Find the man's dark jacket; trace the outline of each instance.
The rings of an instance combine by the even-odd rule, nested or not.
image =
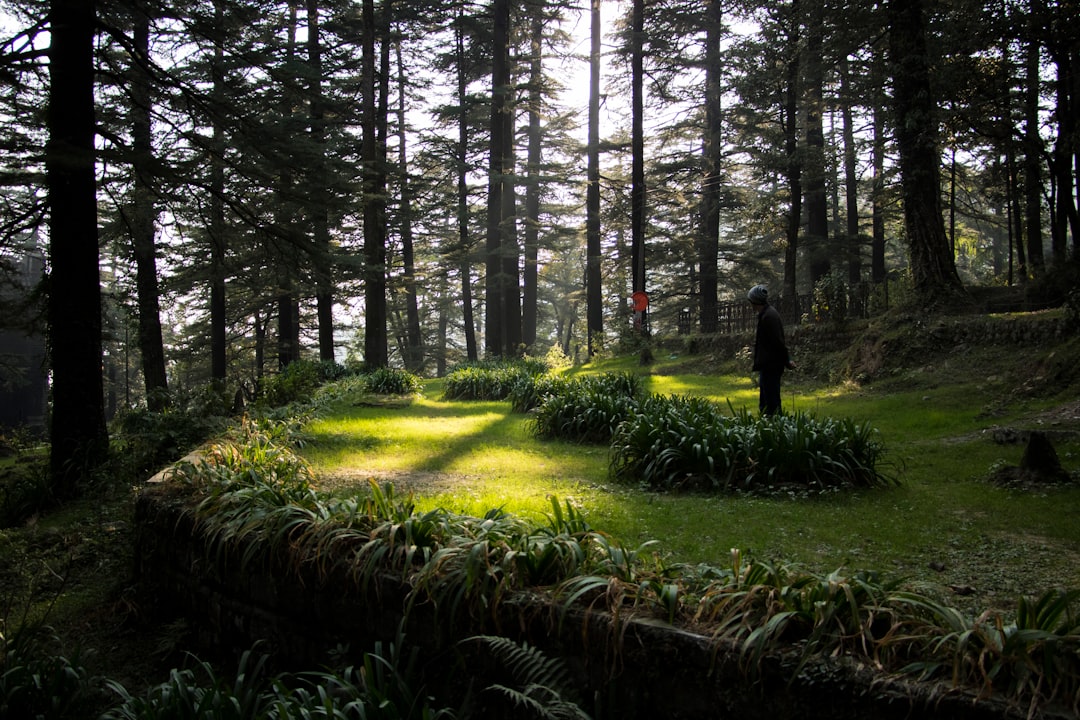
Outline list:
[[[767,304],[759,314],[753,356],[753,371],[781,371],[789,365],[790,357],[785,341],[782,322],[779,314],[775,308]]]

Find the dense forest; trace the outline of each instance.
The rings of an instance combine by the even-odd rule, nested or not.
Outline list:
[[[0,285],[18,282],[19,257],[40,252],[46,272],[29,294],[4,290],[0,324],[47,328],[54,480],[74,485],[78,468],[105,450],[107,416],[119,405],[164,409],[177,394],[211,386],[229,398],[299,360],[391,366],[434,376],[459,361],[559,350],[583,359],[637,336],[716,331],[725,306],[761,282],[791,320],[872,313],[889,289],[924,309],[962,303],[972,285],[1017,286],[1059,295],[1077,255],[1077,175],[1080,170],[1080,14],[1075,0],[523,0],[96,0],[0,0],[0,70]]]

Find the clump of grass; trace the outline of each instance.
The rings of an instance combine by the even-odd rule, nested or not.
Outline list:
[[[548,366],[541,360],[525,358],[507,360],[499,359],[465,364],[457,367],[448,374],[444,383],[444,397],[450,400],[506,400],[518,383],[543,374],[548,371]]]
[[[420,378],[411,372],[402,369],[381,367],[363,374],[364,382],[367,391],[375,394],[388,395],[413,395],[418,393],[422,390],[423,384]]]
[[[553,386],[543,396],[530,422],[535,435],[545,439],[559,439],[587,443],[609,443],[617,426],[635,412],[639,402],[641,382],[636,375],[629,373],[607,373],[598,375],[583,375]]]
[[[635,412],[617,427],[611,442],[611,470],[613,477],[639,483],[651,489],[670,490],[686,489],[760,491],[793,484],[815,490],[833,487],[881,487],[893,482],[879,467],[885,450],[870,425],[860,425],[849,419],[817,419],[806,413],[757,417],[744,410],[726,415],[717,404],[697,396],[652,396],[640,404]]]

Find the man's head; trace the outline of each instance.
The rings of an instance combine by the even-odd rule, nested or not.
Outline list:
[[[747,296],[752,305],[759,306],[764,306],[768,304],[768,293],[767,288],[763,285],[759,284],[751,288]]]

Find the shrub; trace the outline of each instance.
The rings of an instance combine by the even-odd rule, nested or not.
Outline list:
[[[543,374],[541,375],[522,375],[516,380],[509,393],[509,398],[513,411],[521,413],[528,412],[538,407],[549,398],[562,392],[572,380],[560,375]]]
[[[615,477],[639,482],[652,489],[702,489],[760,491],[793,485],[812,490],[841,486],[882,486],[891,482],[877,467],[885,451],[872,428],[848,420],[816,419],[804,413],[757,418],[745,411],[727,417],[716,403],[697,397],[653,396],[640,405],[637,412],[618,428],[611,442],[611,472]]]
[[[640,378],[630,373],[608,373],[600,375],[586,375],[577,377],[562,383],[552,383],[550,393],[544,397],[532,420],[532,428],[537,436],[552,439],[556,438],[579,442],[602,443],[610,442],[616,427],[635,412],[640,394]]]
[[[125,475],[135,478],[139,478],[177,460],[209,438],[224,431],[227,421],[225,417],[177,410],[155,412],[144,409],[137,409],[121,414],[113,423],[110,439],[113,456],[123,463]]]
[[[50,481],[46,463],[42,461],[22,464],[0,471],[0,529],[18,526],[34,515],[49,509],[55,505],[56,501]]]
[[[309,399],[320,384],[320,365],[314,362],[303,360],[290,363],[280,373],[264,378],[261,387],[261,398],[263,403],[271,407],[280,407],[293,402]]]
[[[517,384],[547,372],[547,367],[541,360],[526,359],[487,361],[467,364],[457,367],[446,376],[444,387],[444,397],[449,400],[478,400],[495,401],[507,399]]]
[[[419,377],[408,371],[401,369],[381,367],[369,372],[364,375],[365,385],[368,392],[385,395],[411,395],[419,393],[422,388],[422,382]]]
[[[76,654],[69,658],[60,654],[60,641],[49,627],[38,625],[23,625],[9,635],[0,632],[0,716],[14,718],[47,718],[58,720],[69,718],[76,720],[93,716],[92,710],[97,700],[96,689],[80,656]]]

